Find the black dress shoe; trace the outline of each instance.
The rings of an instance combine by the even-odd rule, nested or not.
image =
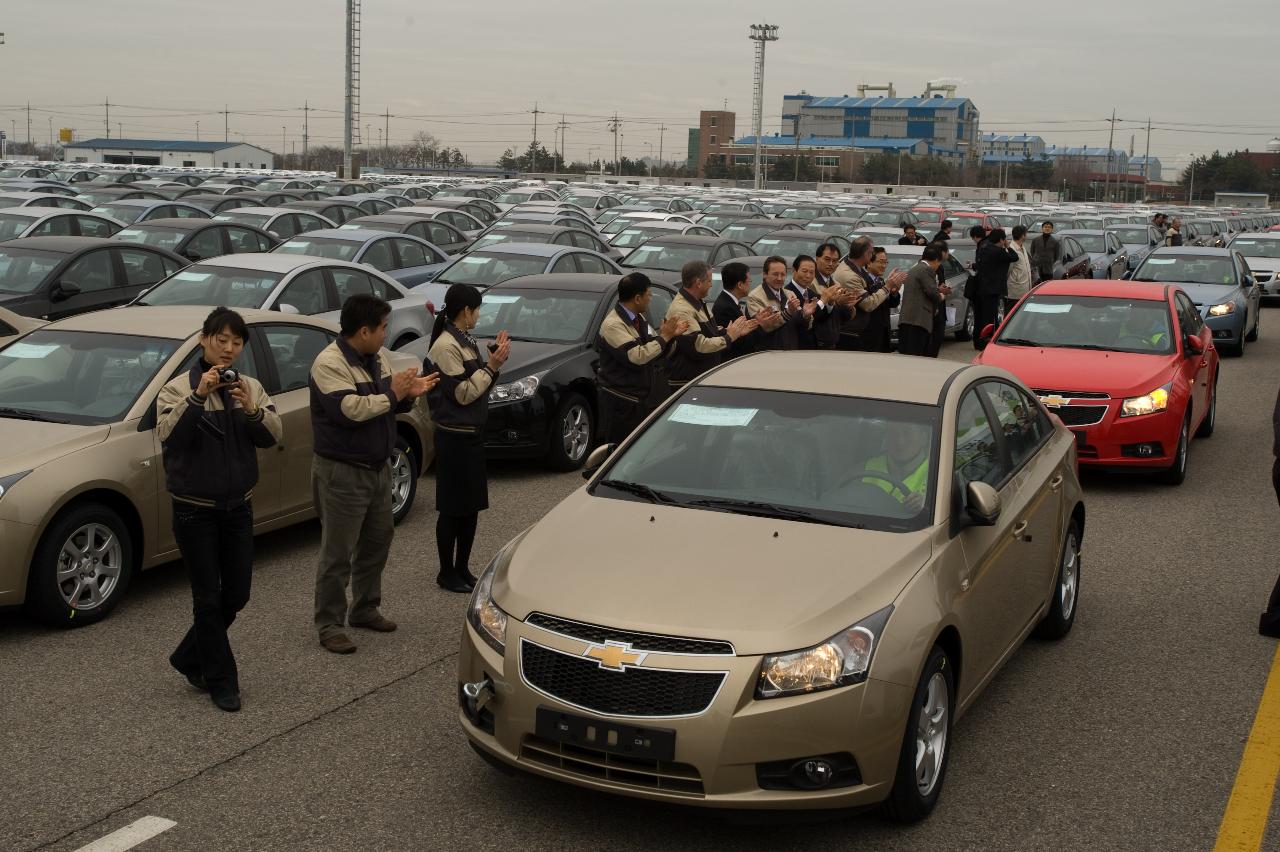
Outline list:
[[[208,687],[202,673],[191,673],[186,671],[179,667],[171,654],[169,661],[172,667],[186,678],[191,685],[198,690],[203,691],[207,691]]]
[[[213,703],[220,709],[227,712],[238,712],[241,708],[241,700],[238,693],[231,692],[211,695]]]
[[[471,592],[473,588],[473,584],[468,583],[465,579],[454,576],[438,575],[436,579],[437,584],[442,588],[448,591],[458,593],[467,593]]]

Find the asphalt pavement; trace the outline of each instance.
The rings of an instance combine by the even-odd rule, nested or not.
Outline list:
[[[17,613],[0,613],[0,850],[74,850],[149,815],[177,823],[140,846],[141,850],[252,849],[790,850],[795,849],[961,850],[1203,850],[1212,848],[1276,647],[1256,634],[1257,618],[1276,574],[1277,505],[1270,483],[1272,407],[1280,380],[1280,309],[1265,312],[1262,336],[1243,359],[1223,359],[1217,432],[1192,446],[1187,482],[1176,489],[1143,477],[1085,476],[1088,514],[1079,612],[1072,634],[1058,644],[1032,641],[1020,650],[956,728],[942,802],[926,822],[906,828],[864,813],[761,821],[647,803],[495,771],[473,754],[457,724],[454,669],[466,598],[437,589],[431,474],[421,481],[418,504],[397,532],[384,584],[384,612],[401,625],[393,635],[354,631],[359,653],[341,658],[319,648],[310,621],[319,526],[311,522],[259,538],[252,600],[231,631],[240,664],[244,711],[224,714],[168,667],[166,657],[189,623],[190,596],[182,565],[163,566],[140,576],[117,611],[103,623],[72,631],[47,631]],[[577,473],[551,474],[532,462],[491,465],[491,505],[481,519],[474,571],[501,546],[583,482]],[[1273,802],[1264,849],[1280,849],[1280,806]],[[948,344],[944,356],[967,361],[969,345]]]

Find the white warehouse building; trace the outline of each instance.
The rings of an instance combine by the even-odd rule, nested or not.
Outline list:
[[[128,164],[145,166],[265,169],[272,168],[274,154],[267,150],[247,143],[214,141],[204,142],[173,140],[96,138],[67,144],[65,148],[65,161],[70,162]]]

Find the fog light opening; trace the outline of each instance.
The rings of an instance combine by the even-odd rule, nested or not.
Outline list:
[[[817,788],[825,787],[829,785],[834,775],[834,768],[826,760],[805,760],[800,767],[807,782]]]

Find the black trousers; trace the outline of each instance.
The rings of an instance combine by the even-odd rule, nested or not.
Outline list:
[[[598,403],[599,421],[597,434],[599,444],[619,444],[647,417],[651,409],[645,400],[632,401],[621,397],[602,388],[598,388]]]
[[[867,352],[891,352],[889,330],[887,326],[873,324],[865,329],[857,339],[857,350]]]
[[[975,323],[975,332],[973,343],[975,349],[980,350],[984,349],[987,341],[982,338],[982,331],[988,325],[996,325],[1003,297],[999,294],[979,294],[974,301]]]
[[[927,356],[930,343],[931,334],[930,330],[910,324],[899,324],[898,353],[908,355]]]
[[[946,335],[947,315],[945,305],[939,307],[934,317],[933,325],[926,350],[924,354],[929,357],[937,358]]]
[[[1266,612],[1262,615],[1261,628],[1266,634],[1280,637],[1280,578],[1278,578],[1269,598]],[[1280,503],[1280,457],[1273,463],[1273,487]]]
[[[250,502],[231,509],[204,508],[173,501],[173,529],[178,546],[187,566],[192,592],[193,624],[170,657],[172,665],[185,674],[202,674],[213,695],[239,691],[237,666],[226,631],[250,598],[253,551],[253,516]]]

